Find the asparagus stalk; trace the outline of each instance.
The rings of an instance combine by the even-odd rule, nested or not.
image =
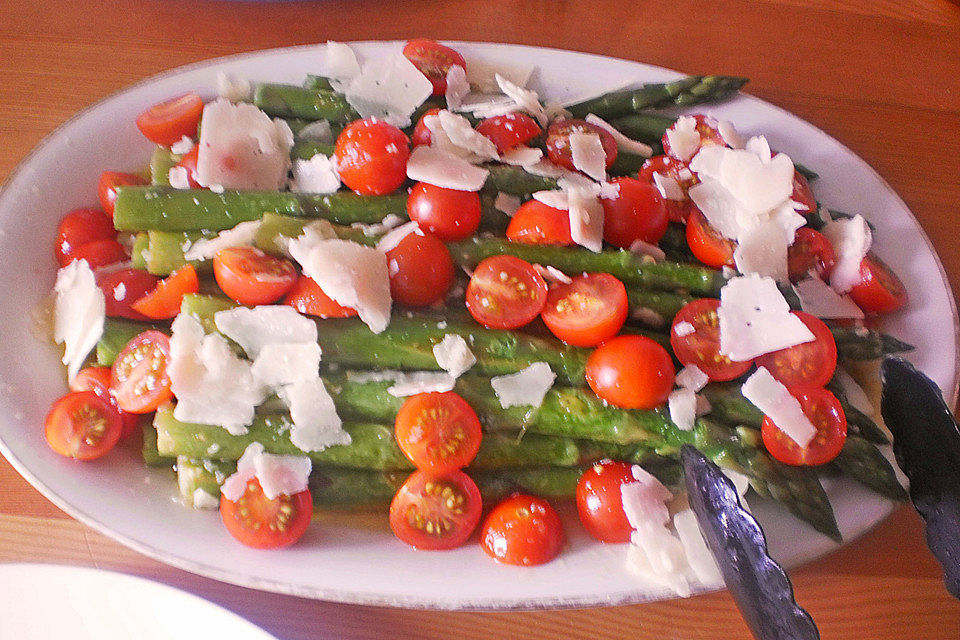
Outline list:
[[[749,81],[745,78],[726,76],[690,76],[673,82],[658,84],[646,84],[638,89],[612,92],[566,107],[574,117],[582,118],[591,113],[606,119],[619,117],[649,109],[675,105],[685,106],[722,100],[737,92]]]
[[[837,467],[843,472],[874,491],[892,500],[905,501],[908,496],[905,490],[899,482],[891,464],[878,448],[863,438],[849,433],[842,450],[833,463]]]
[[[359,115],[349,104],[344,96],[333,91],[322,89],[309,89],[292,85],[263,83],[256,85],[254,90],[253,103],[267,114],[277,117],[291,117],[309,120],[326,120],[343,124],[358,119]]]
[[[557,179],[540,176],[527,172],[523,168],[514,166],[497,164],[483,165],[490,172],[483,188],[485,191],[493,193],[502,192],[513,195],[528,197],[537,191],[554,190],[558,188]]]

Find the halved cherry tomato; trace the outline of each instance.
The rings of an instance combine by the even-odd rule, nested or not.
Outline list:
[[[384,195],[394,191],[406,180],[406,164],[410,154],[409,142],[405,134],[396,127],[376,118],[368,118],[354,121],[345,127],[337,139],[334,153],[340,178],[346,186],[363,195]]]
[[[625,287],[621,281],[608,273],[591,273],[574,277],[571,283],[554,285],[549,292],[546,305],[540,315],[552,333],[565,342],[577,346],[594,346],[616,335],[625,322],[628,311],[628,301]]]
[[[113,225],[112,218],[101,210],[90,208],[79,208],[71,211],[62,217],[59,223],[55,248],[55,253],[58,264],[62,267],[68,265],[73,259],[74,252],[82,246],[93,241],[104,240],[116,240],[117,232]]]
[[[246,546],[261,549],[273,549],[287,547],[301,538],[306,531],[311,521],[313,509],[312,499],[309,489],[292,495],[281,494],[270,500],[264,493],[257,478],[253,478],[248,481],[244,494],[236,501],[228,500],[225,496],[221,496],[220,505],[220,514],[225,526],[234,538]]]
[[[292,288],[298,277],[296,270],[289,260],[269,255],[257,248],[250,246],[228,247],[218,251],[213,260],[214,274],[218,285],[226,295],[242,304],[249,305],[271,304],[283,296]]]
[[[477,454],[482,437],[481,426],[475,412],[463,398],[453,391],[441,393],[421,393],[409,397],[398,411],[395,422],[395,435],[398,443],[405,456],[419,469],[441,474],[461,468],[469,464]]]
[[[121,436],[125,437],[131,434],[139,423],[139,415],[126,412],[120,409],[110,387],[111,383],[111,367],[92,366],[81,369],[69,385],[71,391],[92,391],[102,398],[107,399],[118,411],[122,420],[122,429]]]
[[[408,41],[401,52],[429,79],[433,86],[432,95],[439,96],[445,94],[447,85],[446,77],[449,69],[457,64],[466,70],[466,64],[462,55],[453,49],[429,39],[420,38]]]
[[[586,366],[586,379],[592,390],[602,399],[615,406],[628,409],[650,409],[665,403],[674,386],[675,371],[672,359],[666,350],[650,338],[636,335],[625,335],[612,338],[601,344],[588,358]]]
[[[455,271],[454,264],[446,245],[433,235],[429,234],[409,233],[392,249],[386,253],[392,299],[401,304],[418,307],[428,306],[444,299],[454,281]]]
[[[466,306],[471,315],[479,322],[488,328],[513,329],[527,324],[538,316],[546,304],[548,290],[544,280],[529,263],[512,256],[500,255],[484,259],[476,268],[466,288]]]
[[[401,541],[417,549],[430,550],[445,550],[460,546],[470,537],[480,520],[482,505],[480,493],[474,481],[462,471],[456,470],[442,474],[423,471],[415,471],[397,492],[390,506],[389,519],[392,530]]]
[[[807,277],[812,270],[821,280],[828,281],[836,261],[836,255],[830,241],[821,233],[808,227],[802,227],[796,231],[794,242],[788,249],[788,270],[790,281],[796,282]]]
[[[719,131],[719,122],[713,118],[702,114],[697,114],[692,116],[696,121],[696,130],[700,135],[700,142],[698,149],[708,146],[727,146],[726,142],[723,138]],[[678,157],[673,151],[669,140],[669,136],[665,133],[662,139],[662,144],[665,154],[674,157]],[[676,129],[677,125],[675,124],[670,126],[667,131],[672,131]]]
[[[610,133],[603,129],[583,120],[575,119],[555,120],[548,128],[546,140],[546,148],[549,159],[554,163],[572,170],[577,170],[573,163],[572,151],[570,145],[570,137],[571,133],[597,134],[600,138],[606,157],[605,166],[609,167],[616,159],[618,150],[617,143]]]
[[[104,171],[101,175],[98,184],[98,194],[99,200],[104,211],[111,216],[113,216],[114,206],[117,196],[117,188],[124,186],[141,186],[148,185],[149,181],[138,175],[127,173],[111,171]]]
[[[670,343],[676,357],[683,365],[695,365],[705,373],[712,381],[728,381],[739,377],[748,371],[753,364],[753,360],[741,362],[732,360],[719,353],[720,346],[719,323],[717,312],[720,300],[708,298],[702,298],[686,304],[675,316],[670,333]],[[689,323],[693,328],[692,332],[678,332],[678,325]]]
[[[481,528],[481,545],[486,553],[499,562],[512,565],[529,566],[544,564],[557,557],[566,541],[561,520],[550,504],[541,498],[517,493],[503,500],[488,515]]]
[[[45,437],[50,447],[58,454],[79,460],[92,460],[103,456],[115,446],[121,436],[122,422],[118,410],[106,399],[101,397],[93,391],[72,391],[54,402],[45,419]]]
[[[826,324],[814,316],[800,311],[792,311],[810,329],[814,336],[814,340],[760,356],[756,360],[757,365],[767,368],[773,377],[792,390],[800,388],[824,386],[832,378],[837,362],[837,348],[832,334]]]
[[[410,190],[407,201],[407,211],[410,219],[418,222],[419,226],[444,241],[462,240],[474,234],[479,226],[481,214],[480,198],[478,193],[440,187],[419,181]]]
[[[854,302],[866,313],[886,313],[894,311],[904,306],[907,301],[907,294],[904,285],[891,269],[877,257],[868,254],[862,261],[860,267],[860,283],[854,286],[849,293]]]
[[[603,239],[616,247],[629,248],[634,241],[638,240],[655,245],[664,234],[669,222],[668,208],[660,193],[654,185],[629,177],[618,177],[609,181],[619,187],[619,195],[615,198],[604,198],[600,199],[604,212]]]
[[[821,465],[831,461],[839,454],[845,442],[847,433],[847,421],[839,401],[831,392],[821,388],[808,388],[793,394],[799,401],[805,415],[810,419],[817,431],[813,440],[805,447],[801,447],[785,433],[768,417],[764,416],[761,433],[764,444],[770,454],[780,462],[791,465]]]
[[[512,241],[530,244],[542,244],[566,246],[573,243],[570,232],[570,224],[568,212],[547,205],[535,199],[531,199],[521,205],[512,218],[506,230],[506,237]]]
[[[622,485],[636,482],[631,465],[623,462],[605,460],[593,465],[582,473],[576,489],[576,502],[580,520],[590,535],[603,542],[620,543],[630,541],[632,529],[624,511],[621,490]]]
[[[798,213],[804,214],[814,212],[817,208],[817,201],[808,181],[799,171],[795,170],[793,181],[793,191],[789,199],[802,205],[802,209],[797,209]]]
[[[184,168],[186,170],[188,186],[192,189],[198,189],[202,187],[197,180],[197,168],[199,145],[194,145],[181,159],[176,166]]]
[[[431,108],[422,115],[418,121],[411,135],[411,145],[414,147],[424,145],[429,146],[432,141],[432,136],[430,130],[423,121],[428,116],[436,115],[440,112],[441,108]]]
[[[638,180],[655,185],[653,173],[658,173],[663,177],[675,180],[686,196],[690,187],[700,182],[695,173],[689,170],[689,163],[667,155],[661,155],[652,157],[645,161],[638,173]],[[697,208],[688,196],[681,200],[664,199],[668,211],[669,221],[685,223],[691,212]]]
[[[72,252],[72,258],[78,260],[85,260],[90,267],[94,269],[125,261],[129,258],[126,248],[114,239],[105,239],[89,242],[78,247]]]
[[[160,281],[158,277],[138,269],[121,269],[97,275],[97,285],[104,293],[106,315],[110,317],[122,317],[135,320],[145,321],[151,319],[132,308],[132,304],[154,289]]]
[[[718,231],[707,221],[705,217],[698,209],[694,209],[690,214],[687,220],[686,237],[689,248],[696,258],[708,266],[719,268],[723,266],[732,266],[734,262],[734,252],[736,248],[735,242],[720,235]]]
[[[156,104],[140,114],[135,123],[146,138],[159,145],[168,146],[180,140],[183,136],[192,137],[196,135],[197,129],[204,107],[202,99],[196,94],[190,93]]]
[[[357,311],[352,308],[341,306],[324,293],[314,280],[307,276],[301,275],[284,298],[283,304],[292,306],[301,313],[321,318],[343,318],[357,316]]]
[[[157,330],[147,330],[134,337],[117,356],[111,371],[111,386],[120,409],[137,414],[148,413],[156,409],[159,405],[173,397],[170,387],[170,380],[166,370],[170,355],[170,338]]]
[[[518,112],[514,112],[506,114],[487,118],[477,124],[476,130],[494,142],[499,153],[503,153],[515,147],[525,144],[540,134],[541,129],[537,122],[528,115]]]
[[[152,319],[161,319],[172,318],[179,314],[182,300],[185,295],[199,292],[199,280],[195,269],[191,264],[186,264],[175,271],[166,278],[158,283],[155,289],[134,302],[131,306],[134,310]]]

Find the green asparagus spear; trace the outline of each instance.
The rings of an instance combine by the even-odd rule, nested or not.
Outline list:
[[[907,499],[907,493],[898,480],[891,464],[876,447],[865,439],[849,433],[842,450],[833,463],[843,472],[874,491],[892,500],[903,501]]]
[[[182,500],[188,506],[196,508],[203,508],[207,504],[212,505],[219,504],[220,494],[220,488],[225,480],[236,471],[236,461],[228,461],[197,459],[179,455],[176,459],[176,468],[179,492]],[[198,491],[203,493],[198,495]]]
[[[527,172],[523,168],[509,165],[491,164],[483,166],[489,171],[489,175],[483,187],[484,191],[494,193],[501,192],[513,195],[528,197],[537,191],[554,190],[558,188],[557,179],[540,176]]]
[[[156,185],[169,185],[169,170],[179,162],[181,157],[163,146],[157,146],[152,154],[150,164],[151,184]]]
[[[265,83],[255,85],[253,103],[269,115],[279,117],[294,117],[309,120],[326,120],[342,124],[358,119],[359,115],[349,104],[344,96],[333,91],[322,89],[311,89],[290,85]]]
[[[132,338],[149,329],[158,329],[162,331],[166,330],[163,324],[140,322],[118,318],[107,318],[102,335],[96,346],[96,360],[98,366],[112,366],[116,357]]]
[[[661,142],[667,129],[674,124],[677,118],[653,113],[637,113],[615,119],[611,123],[614,127],[629,137],[654,146],[655,155],[662,151]]]
[[[638,89],[613,92],[566,107],[574,117],[582,118],[591,113],[606,119],[619,117],[649,109],[675,105],[686,106],[722,100],[737,92],[749,81],[745,78],[726,76],[690,76],[673,82],[658,84],[646,84]]]
[[[852,360],[871,360],[880,358],[885,355],[911,351],[914,347],[893,337],[867,328],[845,327],[828,324],[837,346],[838,354],[841,358]]]

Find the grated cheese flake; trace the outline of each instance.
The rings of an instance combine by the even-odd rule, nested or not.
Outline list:
[[[694,364],[688,364],[676,375],[675,380],[676,384],[680,387],[689,389],[694,392],[700,391],[709,381],[707,374]]]
[[[761,366],[743,384],[741,389],[743,396],[753,404],[768,417],[790,438],[800,447],[806,447],[817,434],[817,430],[803,411],[799,402],[788,390],[785,386],[774,378],[765,367]]]
[[[211,238],[200,238],[194,241],[184,253],[184,258],[189,261],[201,261],[211,259],[221,250],[227,248],[252,245],[257,232],[260,228],[261,220],[240,222],[231,229],[221,231],[215,236]]]
[[[591,113],[586,116],[585,121],[602,129],[609,133],[615,140],[619,149],[626,152],[642,156],[648,158],[653,155],[653,149],[648,145],[639,141],[634,140],[626,136],[609,123],[594,114]]]
[[[689,431],[693,429],[696,416],[696,396],[694,391],[690,389],[682,387],[673,391],[668,397],[668,408],[671,420],[676,426],[682,430]]]
[[[732,278],[720,291],[720,304],[718,309],[720,340],[720,353],[735,361],[746,361],[767,353],[814,340],[814,335],[796,315],[790,313],[789,306],[772,278],[750,275]]]
[[[68,368],[68,380],[72,381],[76,376],[90,351],[94,348],[102,335],[105,323],[106,300],[103,292],[97,285],[95,275],[86,260],[73,260],[70,264],[58,270],[54,289],[55,295],[54,318],[54,338],[56,343],[65,345],[62,361]]]
[[[315,322],[297,312],[293,307],[286,305],[261,305],[253,308],[239,307],[218,312],[213,316],[217,330],[241,346],[249,358],[254,359],[258,358],[263,348],[271,344],[285,343],[290,344],[312,344],[317,342],[317,330]]]
[[[812,277],[800,281],[794,287],[801,304],[802,310],[821,319],[835,319],[840,318],[861,319],[865,317],[863,311],[846,295],[840,295],[835,290],[818,278]]]
[[[456,334],[445,334],[443,340],[431,348],[438,365],[452,377],[457,378],[472,367],[477,361],[463,337]]]
[[[690,161],[700,148],[701,137],[696,127],[696,119],[691,116],[680,116],[675,124],[666,130],[665,136],[670,146],[670,155],[684,161]]]
[[[502,192],[498,192],[494,202],[494,206],[495,208],[508,216],[512,217],[521,206],[521,199],[517,196]]]
[[[363,62],[360,68],[360,73],[352,78],[342,89],[347,101],[357,112],[361,118],[375,117],[401,128],[411,125],[411,115],[432,93],[432,82],[409,60],[398,51],[382,56],[378,56]]]
[[[572,132],[569,136],[569,142],[573,166],[598,182],[604,181],[606,177],[606,154],[598,134],[592,133]]]
[[[229,500],[236,502],[242,497],[250,480],[254,478],[258,480],[264,494],[270,501],[281,495],[294,495],[307,489],[309,475],[313,464],[308,456],[278,455],[266,453],[263,444],[254,442],[248,445],[237,464],[237,471],[226,479],[221,488],[221,494]]]
[[[449,109],[454,110],[460,110],[463,100],[470,92],[470,86],[467,80],[467,75],[463,66],[459,65],[452,65],[448,70],[446,76],[446,82],[445,99]]]
[[[291,442],[302,451],[319,451],[335,445],[346,445],[351,443],[351,436],[342,429],[342,422],[336,411],[333,400],[318,374],[313,377],[280,387],[277,395],[288,405],[293,423],[289,433]]]
[[[541,362],[535,362],[515,374],[492,377],[491,385],[503,408],[508,408],[514,406],[528,406],[539,407],[542,403],[545,396],[554,383],[556,376],[547,363]]]
[[[572,241],[594,252],[598,253],[602,250],[603,234],[604,210],[599,198],[578,189],[567,190],[569,206],[570,229]]]
[[[293,163],[293,179],[290,184],[290,191],[327,194],[336,192],[340,187],[341,183],[334,158],[318,152],[308,160],[296,159]]]
[[[486,169],[474,166],[468,162],[448,152],[443,151],[431,146],[421,146],[415,148],[408,159],[407,168],[407,174],[408,178],[441,187],[464,191],[478,192],[485,182],[489,173]]]
[[[837,260],[830,276],[830,284],[837,293],[844,294],[850,291],[853,286],[860,283],[860,266],[863,259],[867,255],[872,243],[872,234],[866,221],[861,215],[857,215],[853,218],[832,220],[824,226],[823,233],[831,243],[836,253]]]

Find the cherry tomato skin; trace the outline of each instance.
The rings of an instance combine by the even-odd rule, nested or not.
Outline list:
[[[236,501],[232,501],[221,495],[220,506],[221,519],[229,532],[240,542],[246,546],[259,549],[275,549],[290,546],[303,536],[310,524],[313,510],[312,498],[308,489],[291,496],[283,494],[271,499],[265,495],[257,478],[248,481],[244,494]]]
[[[135,414],[149,413],[173,397],[166,368],[170,357],[170,338],[157,330],[147,330],[134,337],[117,356],[111,371],[111,387],[120,409]]]
[[[410,153],[409,142],[405,134],[397,128],[381,120],[369,118],[351,122],[338,136],[334,153],[340,178],[346,186],[362,195],[384,195],[394,191],[406,180],[406,164]]]
[[[142,134],[156,144],[168,147],[185,136],[193,138],[196,134],[198,125],[204,108],[202,99],[197,94],[190,93],[156,104],[140,114],[135,121]]]
[[[622,485],[636,482],[631,465],[627,463],[607,460],[595,464],[583,472],[576,488],[576,503],[581,522],[591,536],[603,542],[616,543],[630,542],[632,529],[624,511],[621,490]]]
[[[138,175],[127,173],[111,171],[104,171],[101,175],[98,184],[98,195],[101,206],[106,213],[112,216],[117,195],[117,188],[123,186],[144,186],[150,184],[147,180]]]
[[[499,153],[503,153],[517,146],[524,145],[541,134],[541,128],[533,118],[521,112],[513,112],[508,114],[486,118],[476,125],[476,130],[494,142]]]
[[[847,421],[839,401],[831,392],[821,388],[809,388],[794,393],[804,412],[817,430],[815,437],[806,447],[801,447],[781,430],[769,417],[765,416],[762,423],[761,434],[765,446],[770,454],[780,462],[791,465],[821,465],[834,460],[844,446],[847,433]]]
[[[583,120],[573,119],[555,120],[548,128],[546,140],[546,148],[549,159],[554,163],[572,170],[578,170],[573,164],[573,160],[569,137],[573,133],[597,134],[600,138],[606,157],[606,166],[609,167],[616,159],[618,150],[616,141],[609,132]]]
[[[464,239],[474,234],[479,226],[481,215],[481,205],[478,193],[450,189],[420,182],[411,187],[407,202],[407,211],[410,219],[416,221],[422,229],[445,241],[455,241]]]
[[[622,282],[612,275],[604,273],[592,273],[575,277],[570,284],[559,284],[550,288],[546,305],[541,313],[542,319],[553,334],[569,344],[583,347],[594,346],[616,335],[622,327],[628,314],[628,302],[626,290]]]
[[[569,212],[551,207],[535,199],[531,199],[521,205],[512,218],[506,230],[506,235],[509,240],[529,244],[539,244],[565,246],[573,244],[570,232]]]
[[[189,152],[183,155],[183,156],[176,166],[184,168],[187,174],[187,180],[188,184],[191,189],[198,189],[203,188],[197,180],[197,168],[199,145],[194,145]]]
[[[118,411],[109,401],[91,390],[70,392],[54,402],[45,419],[45,437],[50,447],[60,455],[79,460],[92,460],[103,456],[115,446],[121,436],[122,422]]]
[[[671,357],[663,347],[647,337],[634,335],[613,337],[601,344],[588,358],[586,366],[586,378],[590,387],[600,398],[617,407],[628,409],[651,409],[665,403],[673,388],[675,372]]]
[[[244,305],[257,305],[273,303],[285,295],[292,288],[298,277],[296,270],[289,260],[272,256],[255,247],[247,246],[224,248],[215,255],[213,263],[215,279],[218,285],[226,295]]]
[[[548,290],[544,280],[529,263],[512,256],[500,255],[484,259],[475,269],[466,290],[466,306],[471,315],[479,322],[488,328],[513,329],[526,325],[538,316],[546,304]]]
[[[57,237],[55,245],[55,254],[58,264],[62,267],[68,265],[73,259],[74,252],[82,246],[93,241],[104,240],[115,240],[117,235],[111,217],[99,209],[85,208],[79,208],[71,211],[62,217],[58,226]]]
[[[468,465],[476,455],[482,439],[481,426],[476,414],[467,402],[457,394],[451,391],[442,393],[421,393],[409,397],[399,409],[395,422],[395,435],[398,443],[405,456],[419,469],[441,474],[456,470]]]
[[[836,254],[829,240],[821,233],[808,227],[802,227],[796,231],[794,242],[788,249],[788,270],[790,281],[796,282],[807,277],[812,270],[817,277],[825,281],[829,281],[829,277],[836,263]]]
[[[462,55],[455,50],[432,40],[420,38],[408,41],[403,49],[403,54],[429,79],[433,86],[432,96],[440,96],[445,94],[447,86],[446,76],[449,69],[457,64],[466,70],[466,64]]]
[[[154,289],[161,279],[140,269],[122,269],[98,275],[97,280],[98,287],[103,291],[105,298],[105,309],[107,317],[121,317],[136,320],[145,321],[151,319],[132,308],[132,304]]]
[[[719,300],[710,298],[702,298],[688,303],[676,314],[671,328],[670,339],[672,349],[677,359],[684,365],[696,365],[713,381],[728,381],[739,377],[748,371],[753,364],[753,360],[738,362],[719,354],[720,344],[718,312]],[[693,332],[680,336],[676,328],[682,323],[689,323],[694,327]]]
[[[521,566],[532,566],[544,564],[558,556],[565,543],[565,537],[561,520],[550,504],[541,498],[517,493],[503,500],[488,515],[481,528],[481,545],[486,553],[500,563]]]
[[[152,319],[163,319],[172,318],[179,314],[182,300],[184,295],[197,293],[199,289],[199,280],[195,269],[192,265],[188,264],[180,268],[163,280],[158,283],[156,288],[139,299],[131,305],[134,310]]]
[[[111,367],[92,366],[81,369],[69,385],[71,391],[92,391],[102,398],[108,400],[119,412],[122,422],[121,438],[131,434],[139,423],[139,416],[119,409],[111,388]]]
[[[766,367],[771,375],[791,390],[809,387],[822,387],[830,381],[836,368],[837,358],[837,350],[834,338],[828,327],[816,317],[800,311],[791,312],[802,320],[815,337],[813,341],[800,344],[760,356],[756,360],[757,365]]]
[[[692,116],[696,121],[696,129],[700,136],[700,143],[698,150],[706,146],[726,146],[728,145],[719,131],[719,124],[715,119],[705,115],[698,114]],[[674,157],[678,157],[673,151],[668,135],[665,133],[662,139],[662,144],[665,154]],[[667,131],[675,130],[677,125],[673,124]]]
[[[861,261],[860,272],[861,281],[850,290],[850,295],[854,302],[866,313],[880,314],[892,312],[901,308],[907,303],[908,297],[904,285],[891,269],[884,263],[874,256],[868,255]]]
[[[628,249],[636,239],[651,244],[657,244],[666,231],[669,221],[668,207],[657,189],[653,184],[627,177],[618,177],[609,181],[619,186],[619,195],[613,199],[604,198],[600,199],[604,212],[604,240],[617,247]]]
[[[469,538],[479,522],[482,509],[482,502],[479,490],[471,478],[461,471],[456,470],[443,474],[421,471],[414,472],[397,492],[390,506],[389,519],[392,530],[401,541],[417,549],[430,550],[445,550],[459,547]]]
[[[681,188],[686,197],[689,188],[700,182],[693,172],[689,170],[689,163],[667,155],[653,156],[646,160],[638,173],[638,179],[643,182],[655,185],[653,174],[658,173],[662,176],[675,180]],[[664,199],[668,212],[669,220],[673,222],[686,223],[689,216],[696,207],[688,196],[682,200],[676,200]]]
[[[734,252],[736,248],[735,242],[722,236],[709,223],[699,210],[694,209],[687,218],[686,237],[689,248],[696,258],[707,265],[716,268],[734,265]]]
[[[82,245],[75,249],[72,254],[72,258],[78,260],[85,260],[92,269],[98,268],[125,261],[129,259],[126,248],[114,239],[105,239],[101,240],[95,240]]]
[[[400,304],[416,307],[426,307],[443,300],[453,284],[455,273],[454,264],[446,245],[433,235],[427,234],[410,233],[401,240],[398,245],[386,253],[392,299]]]
[[[301,313],[321,318],[343,318],[357,316],[357,310],[347,307],[341,306],[324,293],[314,280],[307,276],[301,275],[284,298],[283,303],[293,307]]]
[[[436,115],[440,112],[441,108],[431,108],[423,114],[417,123],[411,135],[411,143],[413,147],[424,145],[429,146],[432,141],[432,136],[430,131],[423,120],[428,116]]]
[[[802,205],[802,209],[797,209],[797,212],[803,214],[811,213],[817,209],[817,200],[808,181],[799,171],[795,170],[793,181],[793,191],[789,199]]]

